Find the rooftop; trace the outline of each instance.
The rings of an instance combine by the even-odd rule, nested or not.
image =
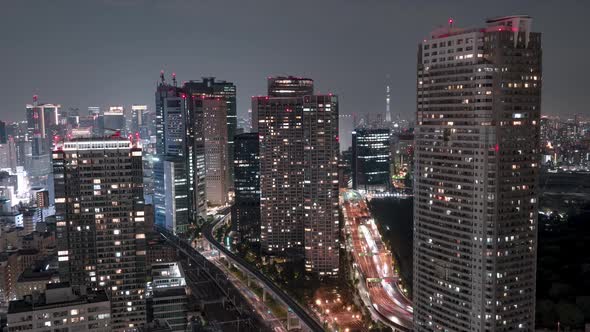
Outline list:
[[[94,292],[90,292],[85,295],[72,293],[72,289],[69,287],[69,283],[56,283],[54,284],[48,284],[46,293],[41,294],[35,299],[31,296],[26,296],[24,300],[10,301],[9,303],[8,314],[12,314],[33,311],[40,311],[55,308],[88,304],[92,303],[109,302],[106,292],[102,290]],[[63,297],[55,297],[55,295],[63,295]],[[53,289],[55,294],[51,294]]]

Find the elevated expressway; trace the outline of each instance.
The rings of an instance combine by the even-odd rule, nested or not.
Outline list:
[[[228,220],[227,216],[231,210],[228,208],[218,212],[226,217],[216,219],[212,222],[205,225],[203,229],[203,233],[206,241],[213,247],[218,250],[220,256],[225,258],[229,263],[248,276],[248,283],[253,281],[260,285],[263,289],[263,298],[270,294],[276,301],[284,305],[287,309],[288,315],[288,329],[299,329],[303,331],[311,331],[315,332],[324,331],[322,325],[308,312],[281,289],[269,278],[260,272],[257,268],[233,253],[215,239],[214,234],[216,230]],[[293,319],[297,320],[299,324],[294,326],[291,323]]]
[[[371,216],[365,197],[356,191],[348,190],[341,193],[341,202],[344,218],[347,249],[353,260],[353,268],[359,279],[359,286],[361,298],[371,313],[373,317],[397,331],[412,331],[413,310],[411,301],[405,297],[399,286],[399,277],[395,272],[391,253],[384,244],[374,220]]]

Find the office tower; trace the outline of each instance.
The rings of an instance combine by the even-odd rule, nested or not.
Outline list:
[[[536,254],[540,108],[541,94],[541,35],[531,31],[531,18],[527,16],[509,16],[489,20],[484,28],[463,29],[452,26],[438,29],[421,44],[418,52],[417,113],[415,136],[414,261],[414,318],[416,331],[534,331]]]
[[[4,121],[0,121],[0,144],[6,144],[7,142],[7,137],[8,139],[7,132],[6,124]]]
[[[389,190],[391,181],[390,176],[390,133],[389,129],[373,128],[357,128],[352,134],[352,169],[353,189],[362,190],[368,192],[381,192]]]
[[[26,104],[27,130],[28,140],[32,141],[32,149],[30,166],[26,169],[30,177],[31,184],[37,186],[48,186],[49,176],[51,172],[50,155],[54,131],[58,123],[60,105],[54,104],[45,104],[39,103],[37,95],[33,96],[33,104]]]
[[[143,124],[143,113],[147,112],[147,105],[132,105],[131,108],[131,123],[130,130],[134,133],[139,131],[139,127]]]
[[[17,165],[17,148],[15,143],[13,137],[9,137],[6,143],[0,144],[0,168],[8,168],[15,172]]]
[[[89,291],[73,288],[67,283],[47,284],[45,292],[41,294],[26,295],[24,299],[9,302],[7,316],[7,331],[81,331],[104,332],[112,331],[111,318],[111,306],[105,290],[95,291]]]
[[[234,136],[234,188],[235,192],[234,203],[232,206],[232,224],[233,230],[237,232],[241,241],[256,243],[260,242],[260,177],[259,154],[259,138],[258,133],[245,133]]]
[[[191,219],[200,223],[206,218],[207,202],[206,179],[205,146],[203,110],[204,99],[209,98],[201,92],[202,85],[193,81],[184,84],[182,89],[186,96],[190,127],[188,125],[187,136],[190,143],[190,154],[191,158],[190,163],[191,170],[190,177],[191,198],[190,213]]]
[[[154,193],[155,223],[175,233],[183,233],[187,230],[190,220],[191,195],[192,167],[194,156],[191,152],[193,144],[187,134],[190,127],[187,110],[186,96],[180,89],[173,85],[166,84],[162,77],[162,82],[158,85],[156,93],[156,154],[154,166]]]
[[[125,115],[125,109],[121,106],[109,106],[109,111],[105,111],[103,115],[103,127],[105,135],[110,135],[118,133],[123,134],[127,133],[127,129]]]
[[[341,148],[348,147],[352,147],[352,141],[351,141],[353,129],[355,128],[354,123],[355,116],[351,114],[343,114],[339,113],[339,128],[340,144]]]
[[[391,144],[391,149],[390,153],[392,158],[391,163],[391,174],[393,185],[396,189],[412,189],[412,184],[414,161],[414,135],[411,133],[400,133],[392,135]]]
[[[176,262],[155,263],[151,265],[151,272],[152,280],[148,285],[148,314],[150,322],[156,320],[167,325],[171,331],[183,332],[187,330],[188,318],[188,302],[187,287],[185,278],[185,274],[180,264]]]
[[[225,100],[218,98],[205,97],[202,100],[204,146],[205,150],[206,180],[206,184],[207,200],[210,205],[227,205],[229,184],[228,183],[228,173],[227,146],[228,142],[227,133],[227,104]]]
[[[35,141],[35,138],[41,138],[35,145],[36,145],[35,149],[40,153],[48,151],[51,147],[45,143],[51,142],[51,128],[59,123],[59,112],[62,105],[56,104],[47,104],[39,103],[37,94],[33,98],[33,103],[26,105],[27,126],[28,130],[27,130],[29,139]]]
[[[81,126],[88,126],[88,124],[92,123],[91,125],[93,129],[93,135],[98,136],[104,136],[104,118],[102,114],[100,106],[88,106],[88,118],[81,122]]]
[[[233,185],[233,167],[232,163],[233,159],[233,139],[236,133],[237,121],[236,87],[234,83],[221,80],[216,80],[215,77],[203,77],[201,81],[196,81],[192,80],[183,84],[183,89],[188,95],[197,97],[201,96],[206,97],[220,98],[226,102],[227,106],[227,135],[228,139],[227,143],[228,169],[229,169],[227,182]]]
[[[30,169],[32,161],[32,142],[30,141],[20,140],[15,143],[16,148],[16,152],[17,166],[22,166],[26,170]]]
[[[350,188],[352,183],[352,145],[346,150],[342,151],[339,157],[339,188]]]
[[[338,271],[338,160],[339,145],[338,140],[338,97],[331,95],[313,95],[313,80],[304,78],[286,77],[268,78],[268,96],[253,97],[252,102],[254,132],[258,131],[260,142],[261,238],[261,250],[268,255],[286,255],[290,257],[304,256],[306,271],[325,276],[336,275]]]
[[[132,105],[131,110],[131,122],[130,129],[132,134],[136,135],[137,132],[142,139],[149,139],[149,129],[150,125],[149,120],[149,115],[147,105]]]
[[[58,260],[60,264],[60,278],[74,285],[86,285],[94,289],[103,289],[107,291],[112,305],[112,330],[117,331],[133,330],[146,322],[145,291],[146,266],[145,262],[146,250],[144,228],[144,211],[142,183],[142,150],[129,140],[114,137],[109,139],[80,139],[61,143],[53,153],[53,166],[55,182],[55,197],[58,252]]]

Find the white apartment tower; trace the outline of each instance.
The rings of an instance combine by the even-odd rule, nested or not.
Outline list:
[[[539,137],[542,71],[541,64],[541,35],[531,31],[531,17],[518,15],[486,20],[486,27],[470,29],[455,28],[451,19],[448,27],[438,29],[420,45],[418,53],[417,96],[417,124],[415,132],[414,264],[414,311],[415,331],[534,331],[539,155]]]

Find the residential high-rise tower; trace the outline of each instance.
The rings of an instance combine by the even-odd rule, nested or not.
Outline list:
[[[146,250],[144,228],[144,210],[142,186],[142,150],[128,140],[120,138],[109,139],[81,139],[60,143],[53,152],[53,166],[55,186],[56,223],[57,227],[58,257],[60,268],[60,280],[67,281],[72,285],[88,286],[94,289],[103,289],[107,291],[111,304],[111,325],[113,331],[132,331],[146,322],[146,310],[144,297],[146,274]]]
[[[224,205],[228,203],[229,179],[228,173],[229,171],[227,152],[228,136],[227,129],[227,104],[225,100],[218,98],[202,97],[203,127],[205,158],[205,167],[207,200],[210,205]]]
[[[541,55],[541,35],[531,31],[531,17],[519,15],[487,20],[486,27],[471,29],[456,28],[450,19],[448,27],[438,29],[420,45],[418,52],[417,115],[415,133],[414,247],[414,309],[415,331],[534,331],[539,155],[539,136],[542,76]]]
[[[27,130],[27,138],[31,143],[31,162],[27,171],[30,177],[30,181],[33,186],[49,187],[51,169],[50,154],[54,133],[59,120],[59,111],[62,105],[54,104],[47,104],[39,103],[37,94],[33,98],[33,104],[26,104]]]
[[[313,80],[305,78],[285,77],[268,78],[268,96],[256,97],[252,98],[253,122],[254,131],[259,133],[261,209],[261,250],[268,255],[304,257],[306,271],[316,273],[323,276],[332,276],[338,273],[339,256],[338,233],[339,228],[338,193],[338,97],[330,94],[316,96],[313,91]]]

